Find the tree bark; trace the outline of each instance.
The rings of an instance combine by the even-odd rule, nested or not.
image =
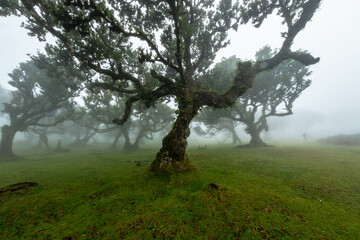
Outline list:
[[[87,134],[82,138],[81,139],[79,134],[76,139],[72,144],[71,142],[70,146],[78,147],[76,146],[86,146],[89,141],[96,133],[95,131],[92,133],[90,135],[88,131]]]
[[[39,134],[39,139],[37,145],[32,148],[34,149],[41,149],[43,144],[43,142],[40,135]]]
[[[255,128],[251,128],[250,130],[249,128],[249,133],[251,137],[251,139],[249,145],[251,147],[266,147],[268,146],[265,142],[264,143],[260,137],[260,133],[261,131]]]
[[[96,133],[97,132],[93,132],[93,133],[86,135],[82,140],[81,138],[80,144],[81,142],[81,146],[86,146],[89,141]]]
[[[50,146],[49,145],[48,140],[48,136],[47,138],[46,132],[44,132],[40,134],[40,139],[44,144],[47,150],[52,150]]]
[[[188,159],[186,153],[187,142],[187,138],[190,134],[190,129],[189,127],[190,123],[195,116],[198,109],[197,109],[190,105],[186,105],[188,106],[179,107],[180,112],[174,124],[172,130],[168,134],[162,141],[162,147],[157,154],[155,159],[151,165],[151,171],[152,171],[158,174],[164,173],[183,172],[192,170],[193,168]]]
[[[132,150],[138,150],[139,148],[139,143],[142,137],[140,136],[138,136],[132,145],[131,149],[132,147]]]
[[[119,131],[115,137],[113,142],[110,148],[111,149],[115,149],[116,148],[116,144],[117,144],[120,138],[123,133],[122,130],[119,130]]]
[[[128,129],[124,128],[123,129],[123,133],[125,141],[125,143],[123,147],[124,150],[130,150],[132,149],[132,145],[130,139]]]
[[[231,143],[236,144],[241,144],[242,142],[236,132],[235,129],[232,129],[231,131],[233,139],[233,142]]]
[[[77,133],[76,139],[70,144],[68,145],[72,146],[76,146],[80,145],[81,138],[80,137],[80,133]]]
[[[145,133],[143,129],[140,129],[138,134],[133,144],[132,143],[132,148],[133,150],[137,150],[139,149],[139,145],[141,141],[144,137],[146,133]]]
[[[2,159],[7,158],[11,158],[15,156],[12,149],[13,142],[15,135],[17,131],[16,129],[8,125],[4,125],[1,130],[2,134],[0,145],[0,156]]]
[[[48,140],[48,136],[47,138],[46,132],[36,132],[38,133],[35,133],[39,135],[39,139],[37,145],[34,147],[32,148],[37,149],[41,149],[43,145],[44,144],[47,150],[52,150],[50,146],[49,145]]]

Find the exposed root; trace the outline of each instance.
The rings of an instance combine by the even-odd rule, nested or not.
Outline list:
[[[19,183],[18,183],[7,186],[0,188],[0,197],[3,194],[11,192],[13,192],[21,190],[25,190],[31,187],[34,187],[39,185],[35,182],[21,182]]]
[[[270,147],[274,147],[274,145],[269,145],[265,143],[261,144],[251,144],[239,145],[235,147],[238,148],[258,148],[265,147],[263,148]]]
[[[195,166],[192,164],[187,160],[188,161],[181,161],[183,162],[175,161],[162,161],[160,165],[156,161],[152,162],[151,167],[150,165],[150,170],[156,174],[173,174],[187,172],[191,171],[195,169]]]

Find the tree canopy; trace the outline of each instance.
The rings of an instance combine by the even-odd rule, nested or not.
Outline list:
[[[65,69],[54,64],[53,59],[47,58],[43,55],[39,55],[31,61],[20,63],[19,67],[15,69],[9,75],[11,79],[8,83],[16,89],[12,93],[12,97],[10,103],[4,103],[4,108],[3,112],[9,116],[10,124],[2,126],[2,137],[0,147],[0,155],[8,157],[13,155],[12,148],[13,139],[17,131],[26,131],[29,126],[52,126],[66,119],[74,104],[72,100],[78,90],[79,76],[82,74],[77,74],[73,77],[71,68]],[[46,118],[46,122],[42,121]]]
[[[222,130],[233,132],[229,127],[228,121],[240,122],[246,125],[246,132],[250,134],[251,138],[249,146],[257,147],[266,145],[260,138],[261,131],[268,130],[267,118],[276,116],[281,117],[293,114],[293,104],[303,91],[310,86],[311,82],[308,78],[311,73],[307,67],[296,61],[292,60],[286,60],[270,71],[263,72],[257,75],[254,81],[252,88],[242,95],[232,107],[218,110],[209,109],[202,111],[200,116],[196,118],[206,126],[207,130],[198,129],[198,133],[211,133],[212,129],[217,131]],[[225,91],[231,84],[232,79],[236,72],[236,57],[233,56],[217,64],[214,69],[214,75],[218,76],[216,81],[209,77],[205,82],[208,86],[216,91],[221,92]],[[256,53],[256,60],[266,59],[274,55],[276,51],[272,50],[269,46],[265,46]]]
[[[140,101],[149,107],[154,102],[165,97],[174,97],[178,105],[178,117],[170,133],[164,138],[162,147],[151,167],[154,172],[185,171],[191,168],[185,153],[190,122],[202,106],[220,108],[230,106],[251,87],[256,74],[273,68],[285,60],[294,59],[306,65],[316,64],[319,60],[307,53],[292,51],[291,47],[296,36],[311,19],[319,6],[321,0],[301,0],[297,1],[277,0],[246,0],[241,2],[228,0],[134,0],[108,1],[78,0],[36,0],[6,0],[1,2],[0,15],[7,16],[12,14],[24,16],[29,20],[23,26],[41,41],[46,40],[46,34],[51,33],[57,40],[56,45],[50,48],[60,57],[70,57],[61,53],[67,50],[80,68],[87,68],[101,75],[95,83],[103,88],[127,95],[125,109],[121,116],[114,119],[114,123],[123,124],[130,116],[132,105]],[[229,44],[228,33],[231,29],[237,30],[240,24],[250,23],[259,28],[265,19],[272,13],[279,15],[287,27],[286,32],[282,33],[284,40],[282,46],[275,55],[270,58],[255,62],[247,61],[238,62],[236,75],[227,91],[220,94],[204,87],[200,83],[204,76],[211,74],[211,66],[218,51]],[[146,80],[151,76],[156,84],[150,86]]]

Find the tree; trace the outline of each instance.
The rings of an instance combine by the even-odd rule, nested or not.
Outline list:
[[[47,116],[39,120],[38,124],[34,125],[28,127],[25,135],[29,143],[33,142],[34,134],[39,136],[38,143],[32,148],[34,149],[40,150],[44,145],[47,151],[53,151],[54,149],[50,146],[48,136],[50,134],[55,134],[59,135],[65,133],[64,129],[60,129],[60,127],[75,110],[71,107],[71,112],[67,111],[70,109],[61,108],[55,112],[47,114]]]
[[[291,115],[294,102],[301,94],[304,90],[310,86],[311,82],[307,77],[311,74],[308,68],[300,63],[293,60],[287,60],[282,63],[270,71],[259,73],[254,81],[252,88],[239,98],[232,108],[225,109],[220,111],[214,111],[208,110],[201,114],[202,118],[206,118],[207,122],[215,118],[211,115],[220,115],[222,119],[227,118],[233,121],[244,123],[247,126],[245,130],[251,137],[250,143],[245,146],[258,147],[262,147],[267,146],[260,137],[260,132],[268,130],[267,118],[276,116],[281,117]],[[224,74],[228,71],[234,75],[236,71],[236,66],[234,56],[217,65],[214,69],[221,74],[220,80],[223,84],[217,87],[220,91],[231,84],[231,74]],[[269,58],[276,53],[268,45],[256,52],[256,57],[258,61]]]
[[[148,108],[156,100],[171,96],[175,98],[178,105],[177,118],[170,133],[163,139],[162,146],[151,166],[151,170],[157,173],[190,170],[192,167],[186,155],[187,139],[190,133],[189,125],[200,108],[204,106],[219,108],[230,106],[251,87],[254,77],[259,73],[273,68],[285,60],[294,59],[308,65],[317,63],[319,59],[307,54],[291,51],[292,44],[296,36],[312,18],[321,0],[302,0],[296,1],[274,0],[250,0],[234,3],[230,0],[221,0],[217,3],[213,0],[137,0],[131,1],[125,0],[115,1],[111,0],[93,1],[56,0],[52,1],[42,0],[33,1],[27,0],[6,0],[1,3],[0,15],[6,16],[12,14],[25,16],[28,20],[25,27],[40,40],[46,40],[46,33],[50,33],[57,38],[57,48],[53,51],[60,52],[65,48],[81,64],[102,75],[108,76],[111,80],[98,82],[98,86],[128,95],[123,117],[112,120],[117,124],[123,124],[130,116],[132,105],[141,100]],[[266,17],[274,12],[283,18],[288,30],[282,34],[285,40],[276,55],[269,59],[255,62],[242,61],[237,64],[237,73],[230,88],[222,95],[200,86],[199,82],[203,76],[208,74],[218,51],[228,45],[227,33],[232,29],[237,30],[239,24],[251,23],[256,27],[260,27]],[[147,85],[144,75],[152,77],[156,82],[155,86]],[[133,44],[133,38],[143,43],[141,48]],[[137,58],[140,64],[133,64]]]
[[[65,131],[71,131],[70,134],[75,136],[75,140],[69,145],[73,147],[77,147],[86,146],[88,143],[99,131],[101,123],[95,118],[89,114],[89,110],[85,107],[77,107],[74,112],[66,123],[63,127]]]
[[[233,120],[225,117],[223,112],[227,110],[220,109],[215,111],[208,109],[203,111],[193,120],[199,124],[193,128],[198,135],[205,137],[212,137],[218,134],[223,133],[230,133],[232,138],[232,144],[240,144],[241,142],[240,138],[237,133],[235,128],[239,125],[239,122]]]
[[[129,136],[131,121],[128,121],[124,124],[120,126],[116,125],[115,128],[112,120],[117,116],[118,112],[123,111],[124,107],[124,103],[123,98],[118,95],[114,94],[107,90],[98,89],[97,88],[95,92],[92,88],[90,92],[88,89],[86,96],[82,98],[85,104],[84,111],[85,115],[81,118],[85,118],[89,119],[88,124],[81,123],[77,120],[76,122],[84,127],[91,130],[95,133],[105,133],[116,132],[115,139],[112,146],[115,148],[116,144],[121,136],[124,136],[125,142],[124,149],[131,148],[131,144]]]
[[[5,103],[3,112],[9,115],[10,125],[4,125],[2,128],[2,136],[0,144],[0,158],[12,158],[14,155],[12,149],[13,140],[17,131],[26,131],[29,126],[53,126],[65,119],[68,111],[72,109],[73,103],[71,100],[77,89],[77,82],[76,78],[70,76],[63,68],[56,66],[56,63],[47,58],[43,55],[39,55],[38,58],[24,63],[20,63],[19,67],[9,74],[12,80],[8,83],[18,90],[12,91],[12,98],[10,103]],[[52,117],[54,121],[50,123],[42,123],[41,120],[49,116]],[[47,69],[41,69],[35,65],[35,62],[43,67],[47,66]]]
[[[307,67],[298,62],[291,60],[286,60],[271,71],[260,73],[254,82],[253,88],[241,97],[233,109],[233,111],[230,116],[234,120],[242,121],[247,126],[245,130],[252,137],[248,146],[257,147],[267,146],[260,137],[260,133],[265,130],[268,131],[268,127],[267,118],[272,117],[283,117],[293,114],[292,108],[295,101],[301,94],[304,90],[310,86],[311,82],[308,77],[311,73]],[[256,57],[258,60],[265,59],[274,54],[270,47],[267,46],[257,52]]]
[[[174,118],[173,113],[174,112],[170,107],[163,103],[159,103],[152,107],[147,109],[142,106],[137,106],[135,114],[133,112],[134,118],[131,124],[136,126],[136,130],[134,131],[135,135],[135,139],[131,146],[131,149],[135,150],[139,148],[139,144],[142,139],[145,138],[149,140],[153,140],[154,139],[153,135],[163,130],[172,122]]]
[[[122,96],[113,94],[107,90],[99,90],[94,92],[88,91],[87,96],[83,98],[89,116],[96,121],[99,125],[103,125],[102,129],[93,129],[98,132],[106,132],[115,131],[117,132],[112,147],[114,149],[120,137],[124,136],[125,142],[123,149],[128,150],[137,150],[142,139],[145,138],[152,140],[153,138],[153,134],[161,131],[173,121],[173,110],[168,106],[163,103],[158,103],[149,108],[145,107],[142,103],[135,104],[132,109],[131,116],[126,124],[121,125],[114,128],[112,121],[117,115],[120,112],[125,108],[125,98]],[[135,138],[132,143],[132,136]]]
[[[0,85],[0,112],[2,112],[4,108],[4,103],[9,103],[11,99],[11,95],[9,90],[5,89]]]
[[[52,149],[49,144],[48,137],[48,127],[39,128],[33,127],[35,128],[30,129],[31,132],[36,134],[40,137],[39,138],[38,142],[36,146],[34,146],[34,149],[41,149],[43,145],[46,147],[46,150],[51,151]]]
[[[197,134],[204,137],[212,137],[218,134],[226,132],[232,134],[232,140],[233,144],[241,143],[240,139],[236,132],[235,128],[239,125],[239,122],[233,120],[225,117],[228,114],[229,108],[223,108],[214,110],[210,108],[205,108],[199,113],[194,120],[198,123],[194,129]],[[209,89],[218,93],[223,94],[231,87],[232,81],[236,75],[236,67],[238,60],[235,55],[227,59],[223,58],[221,62],[217,63],[209,75],[204,75],[201,81],[201,85],[205,88]]]

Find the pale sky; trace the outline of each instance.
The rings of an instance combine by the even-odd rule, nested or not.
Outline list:
[[[303,121],[304,115],[311,120],[311,112],[321,116],[321,121],[315,119],[312,125],[297,131],[310,131],[323,135],[323,132],[332,133],[343,133],[360,132],[360,26],[360,0],[323,0],[321,7],[307,26],[295,39],[292,50],[303,49],[307,50],[316,57],[320,57],[320,62],[310,68],[314,72],[311,76],[312,84],[295,102],[294,115],[287,119],[292,122]],[[43,45],[34,37],[29,37],[24,29],[20,28],[21,20],[12,16],[11,18],[0,18],[0,83],[4,88],[9,88],[7,81],[11,80],[7,76],[19,63],[29,59],[27,54],[35,54],[37,49],[41,49]],[[217,59],[234,55],[244,59],[253,59],[256,51],[267,44],[275,48],[281,47],[280,33],[284,28],[280,24],[280,20],[275,17],[268,18],[260,29],[255,29],[251,26],[242,26],[237,33],[230,33],[231,45],[220,52]]]

